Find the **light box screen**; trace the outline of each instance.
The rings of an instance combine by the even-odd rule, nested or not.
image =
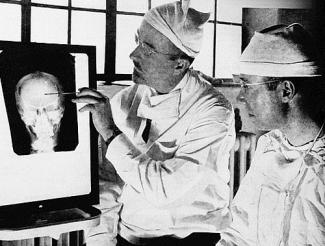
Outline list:
[[[72,51],[68,52],[66,47],[61,52],[58,48],[52,50],[51,45],[41,46],[36,46],[29,47],[1,48],[0,61],[0,77],[1,81],[0,94],[0,151],[1,155],[0,166],[0,207],[4,206],[88,195],[92,190],[92,179],[91,164],[92,160],[91,131],[89,113],[79,113],[78,109],[84,105],[77,105],[71,102],[75,94],[60,94],[64,92],[74,92],[81,87],[90,87],[89,55],[85,53]]]

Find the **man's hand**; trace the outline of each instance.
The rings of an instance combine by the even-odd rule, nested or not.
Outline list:
[[[87,104],[80,109],[79,108],[79,112],[87,111],[91,112],[93,122],[96,129],[106,142],[113,134],[113,130],[114,124],[112,117],[111,106],[109,100],[110,99],[99,92],[93,89],[87,88],[80,88],[78,93],[76,95],[76,99],[70,100],[75,103],[85,103]]]

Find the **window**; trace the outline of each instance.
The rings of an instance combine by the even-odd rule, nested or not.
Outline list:
[[[238,63],[241,52],[241,26],[235,25],[217,24],[216,29],[216,43],[219,45],[216,45],[215,60],[215,73],[214,77],[221,78],[232,78],[232,74],[236,73],[238,70]]]
[[[214,36],[214,24],[212,23],[207,23],[204,28],[204,34],[202,42],[202,44],[200,52],[193,62],[193,65],[194,69],[200,70],[202,72],[206,74],[211,76],[212,75],[213,67],[213,62],[214,56],[213,58]]]
[[[1,40],[84,45],[95,45],[97,53],[97,80],[109,82],[120,80],[130,80],[133,68],[129,55],[135,47],[134,35],[142,20],[143,16],[147,10],[162,4],[175,1],[174,0],[44,0],[0,0],[0,36]],[[215,7],[208,22],[205,26],[205,34],[201,51],[193,64],[194,69],[198,69],[210,76],[221,78],[231,78],[233,73],[237,72],[238,62],[241,51],[242,7],[263,8],[306,8],[308,3],[304,0],[210,0],[214,2]],[[202,0],[203,5],[206,0]]]
[[[104,0],[72,0],[72,6],[74,7],[91,8],[96,9],[100,9],[105,10],[106,8],[106,1]]]
[[[21,41],[21,7],[20,5],[4,3],[0,5],[0,39],[2,40]]]
[[[89,1],[79,0],[23,0],[19,1],[15,0],[3,0],[0,4],[0,40],[48,43],[87,45],[92,45],[96,46],[97,56],[97,74],[98,80],[104,78],[106,36],[106,21],[108,13],[106,4],[107,0],[93,0]]]
[[[66,44],[68,39],[67,40],[68,30],[68,11],[66,10],[49,8],[35,7],[31,7],[31,41],[34,42],[53,43]]]
[[[124,12],[137,13],[142,13],[146,12],[149,8],[148,3],[150,2],[147,0],[139,0],[135,1],[125,0],[118,0],[117,3],[117,10],[121,12],[123,11]]]
[[[138,16],[118,15],[117,18],[116,42],[116,73],[119,74],[128,73],[132,73],[133,68],[133,64],[129,56],[136,46],[135,41],[135,36],[136,32],[140,25],[142,20],[142,16]]]
[[[132,62],[129,57],[130,53],[134,50],[135,46],[135,34],[140,25],[144,15],[150,8],[151,0],[139,0],[135,1],[125,0],[117,0],[116,10],[116,44],[115,67],[113,68],[115,71],[117,80],[125,80],[123,79],[131,80],[131,75],[133,70],[133,66]]]
[[[106,17],[104,13],[91,12],[87,11],[72,11],[71,40],[71,44],[88,45],[96,45],[97,69],[97,73],[104,73],[105,51],[105,27]]]

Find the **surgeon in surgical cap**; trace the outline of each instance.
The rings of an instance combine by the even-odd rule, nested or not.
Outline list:
[[[230,245],[253,246],[262,245],[268,246],[281,245],[286,246],[309,245],[317,246],[325,245],[325,163],[324,108],[325,88],[322,69],[314,41],[310,34],[298,22],[290,25],[279,25],[270,27],[255,34],[241,56],[239,75],[242,86],[238,99],[245,104],[250,118],[256,125],[259,130],[268,130],[269,132],[259,138],[254,158],[250,167],[240,186],[231,206],[233,221],[229,228],[224,231],[218,246]]]
[[[119,188],[114,182],[103,182],[100,207],[103,213],[100,226],[88,233],[87,245],[97,244],[138,245],[215,245],[219,238],[218,232],[230,224],[229,203],[229,173],[228,166],[229,154],[235,139],[233,108],[226,98],[202,77],[199,72],[189,68],[191,64],[200,51],[204,24],[208,21],[214,1],[175,1],[156,7],[147,12],[136,34],[137,48],[129,55],[134,64],[133,77],[134,84],[118,93],[110,100],[97,91],[82,88],[73,102],[86,104],[80,111],[90,111],[96,128],[108,145],[106,156],[125,184]]]

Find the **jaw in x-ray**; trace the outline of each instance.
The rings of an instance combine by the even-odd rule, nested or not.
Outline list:
[[[56,145],[62,117],[65,109],[61,86],[59,80],[51,74],[37,71],[26,75],[20,79],[16,86],[15,94],[16,104],[19,114],[27,129],[31,140],[31,153],[53,152]]]

